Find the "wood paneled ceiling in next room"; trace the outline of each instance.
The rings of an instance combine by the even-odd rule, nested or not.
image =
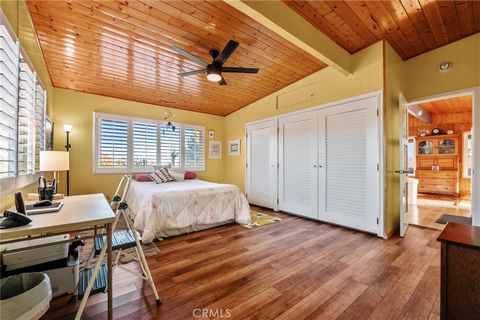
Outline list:
[[[381,1],[376,0],[334,1],[319,1],[313,0],[289,1],[283,0],[286,4],[338,44],[352,54],[382,39],[387,40],[390,44],[403,59],[407,59],[473,34],[480,32],[480,1],[410,0],[403,0]]]
[[[325,67],[324,63],[303,51],[252,19],[222,1],[107,1],[103,0],[93,1],[82,0],[74,1],[40,1],[28,0],[28,4],[53,85],[57,87],[164,106],[220,115],[226,115]],[[259,74],[223,74],[229,85],[222,86],[206,80],[204,74],[180,78],[178,73],[202,68],[169,49],[175,45],[210,63],[209,50],[213,48],[221,50],[231,38],[241,44],[227,62],[227,66],[256,67],[260,68]]]

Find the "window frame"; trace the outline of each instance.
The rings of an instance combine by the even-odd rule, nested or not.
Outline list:
[[[464,131],[462,137],[462,178],[465,179],[473,179],[471,178],[473,177],[468,175],[468,168],[466,165],[467,161],[467,154],[466,149],[467,151],[468,138],[469,134],[471,136],[470,140],[471,140],[473,144],[473,137],[471,129],[470,131]],[[471,166],[470,169],[474,169]]]
[[[44,110],[43,125],[45,128],[45,122],[47,99],[47,93],[41,80],[36,72],[35,68],[11,27],[3,12],[0,11],[0,23],[5,29],[7,34],[15,44],[17,52],[18,67],[17,74],[17,84],[16,86],[17,94],[15,103],[16,107],[17,120],[15,136],[15,152],[14,164],[15,170],[14,175],[0,178],[0,195],[6,195],[16,190],[23,188],[36,182],[42,173],[35,170],[36,162],[35,156],[36,142],[36,112],[37,85],[39,85],[43,88]],[[18,120],[20,109],[20,67],[22,57],[24,62],[30,67],[33,74],[33,109],[32,124],[33,128],[31,141],[28,142],[32,145],[27,146],[33,151],[32,156],[32,171],[25,174],[19,175],[19,159],[18,155],[19,149],[18,145],[19,141],[19,118]],[[44,131],[44,142],[45,140],[45,129]],[[44,145],[42,150],[44,150],[45,146]]]
[[[20,53],[20,44],[12,29],[2,11],[0,9],[0,23],[5,29],[6,33],[11,39],[14,42],[15,46],[17,65],[16,64],[17,70],[16,79],[17,83],[15,88],[16,90],[15,105],[16,109],[13,111],[16,113],[16,117],[15,138],[14,144],[15,148],[13,152],[14,156],[14,171],[13,175],[5,176],[7,177],[0,178],[0,194],[5,194],[15,190],[17,182],[18,168],[18,121],[19,99],[19,75]]]
[[[137,173],[147,173],[152,171],[152,166],[138,167],[134,166],[134,122],[142,123],[155,124],[157,128],[157,145],[156,156],[157,166],[160,166],[161,156],[161,127],[169,123],[165,120],[158,120],[146,118],[133,117],[124,115],[98,112],[93,112],[93,161],[92,166],[93,174],[114,174]],[[123,168],[102,168],[98,166],[100,145],[100,127],[101,119],[116,120],[126,121],[128,123],[127,140],[127,166]],[[194,171],[199,172],[206,171],[206,155],[207,149],[205,142],[206,126],[181,123],[173,123],[176,128],[180,130],[180,166],[175,168],[182,170]],[[197,167],[185,167],[185,129],[192,129],[202,131],[203,161],[203,166]]]

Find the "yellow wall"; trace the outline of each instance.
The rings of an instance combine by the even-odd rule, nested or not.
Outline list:
[[[224,159],[224,182],[234,184],[244,190],[245,184],[245,161],[246,157],[245,124],[254,121],[334,101],[383,89],[383,64],[382,43],[378,42],[352,56],[353,68],[353,75],[345,76],[332,68],[328,67],[297,82],[225,117],[224,128],[224,145],[226,149],[228,140],[241,139],[241,156],[230,156],[226,153]],[[312,99],[277,110],[277,96],[305,86],[313,83],[314,95]]]
[[[399,169],[399,127],[398,96],[401,91],[408,100],[416,99],[480,85],[480,34],[477,34],[405,61],[401,59],[388,43],[385,44],[385,100],[386,116],[385,126],[387,140],[386,145],[386,176],[387,182],[386,207],[387,216],[385,229],[388,234],[399,226],[399,176],[393,172]],[[445,61],[453,62],[453,67],[450,71],[443,73],[438,70],[439,65]]]
[[[386,207],[385,232],[387,235],[392,233],[399,225],[400,187],[399,175],[394,172],[400,168],[399,141],[400,136],[399,103],[399,93],[404,91],[405,84],[404,63],[401,58],[388,43],[385,42],[385,75],[384,128],[386,140],[385,141],[385,169],[386,186],[385,203]]]
[[[32,21],[30,17],[28,9],[24,1],[1,0],[0,3],[0,7],[16,35],[39,76],[47,91],[47,114],[52,116],[53,112],[53,89],[47,68],[37,39],[34,30]],[[0,211],[13,206],[13,194],[0,195]],[[31,185],[21,190],[24,194],[35,191],[35,185]]]
[[[404,70],[406,79],[405,96],[409,100],[480,85],[480,34],[476,34],[408,60],[404,64]],[[449,61],[453,63],[453,67],[450,71],[443,73],[438,70],[439,64],[445,61]]]
[[[66,123],[74,125],[70,137],[72,148],[70,152],[70,194],[80,194],[101,192],[109,196],[114,192],[121,175],[109,174],[93,174],[93,146],[93,112],[112,113],[151,119],[162,119],[167,108],[158,106],[84,93],[68,90],[55,88],[54,100],[55,108],[54,118],[55,124],[55,131],[54,146],[55,150],[63,150],[66,138],[62,125]],[[169,108],[175,113],[175,122],[201,125],[206,127],[207,132],[205,139],[207,148],[206,157],[206,172],[197,172],[200,178],[213,181],[222,181],[223,169],[223,160],[214,160],[208,159],[208,130],[215,130],[215,140],[223,140],[223,117]],[[61,174],[61,191],[65,186],[65,177]]]

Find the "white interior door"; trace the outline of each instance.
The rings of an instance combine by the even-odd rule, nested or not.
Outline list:
[[[317,156],[318,148],[317,111],[312,111],[283,117],[279,119],[279,209],[288,212],[311,218],[317,219],[317,166],[318,160]]]
[[[247,184],[246,188],[247,192],[247,197],[250,203],[273,209],[276,209],[277,203],[277,120],[273,119],[259,123],[252,124],[247,126],[247,166],[246,170],[247,174],[246,180]]]
[[[319,123],[319,196],[319,219],[324,221],[374,233],[378,233],[379,204],[379,173],[378,169],[379,149],[379,134],[377,114],[377,97],[372,97],[320,110],[318,115]]]
[[[395,171],[400,174],[400,235],[402,238],[405,234],[408,227],[407,219],[406,217],[408,213],[408,109],[407,102],[403,95],[400,92],[399,97],[400,123],[400,170]]]

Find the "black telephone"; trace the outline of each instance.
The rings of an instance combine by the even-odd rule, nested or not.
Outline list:
[[[15,203],[17,212],[5,211],[3,215],[6,218],[0,222],[0,229],[6,229],[29,224],[32,220],[26,215],[26,211],[24,202],[22,196],[21,192],[15,192]]]
[[[40,201],[44,200],[48,200],[52,201],[53,200],[53,196],[56,192],[56,180],[54,179],[51,181],[47,181],[42,175],[38,180],[38,191],[39,199]]]

